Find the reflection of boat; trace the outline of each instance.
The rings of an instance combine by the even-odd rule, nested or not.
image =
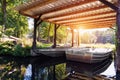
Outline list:
[[[67,78],[72,78],[77,79],[75,78],[79,77],[79,79],[90,77],[93,77],[91,76],[99,74],[104,71],[108,68],[112,61],[111,59],[107,59],[103,61],[98,63],[90,64],[83,63],[79,62],[72,61],[68,61],[66,65],[67,69],[66,67],[67,71],[68,75],[69,74]],[[88,80],[87,78],[86,80]]]
[[[45,58],[39,57],[35,57],[37,58],[34,58],[30,60],[30,64],[35,65],[37,67],[44,67],[51,66],[59,64],[65,63],[65,57],[61,57],[53,58],[47,58],[43,57]],[[42,59],[41,60],[41,58],[42,58]]]
[[[80,48],[82,49],[68,49],[66,52],[66,56],[67,60],[76,61],[88,63],[93,63],[100,62],[108,58],[112,53],[112,49],[98,48],[82,48],[84,49]]]

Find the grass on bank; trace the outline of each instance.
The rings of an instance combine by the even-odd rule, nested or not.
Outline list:
[[[0,55],[7,55],[20,56],[30,56],[30,51],[32,47],[32,42],[31,41],[27,41],[23,42],[25,41],[21,42],[23,43],[19,42],[16,44],[15,45],[12,41],[8,41],[6,42],[0,42]],[[44,48],[49,47],[53,44],[46,44],[38,42],[37,43],[37,48]]]

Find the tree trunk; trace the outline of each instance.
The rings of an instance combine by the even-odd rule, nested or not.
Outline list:
[[[6,28],[7,18],[6,6],[7,4],[6,0],[2,0],[2,6],[3,18],[3,32]]]

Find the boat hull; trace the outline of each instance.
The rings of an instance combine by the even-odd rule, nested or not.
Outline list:
[[[107,52],[102,52],[104,53],[100,52],[96,52],[82,51],[83,50],[79,51],[81,50],[77,51],[71,50],[72,51],[67,51],[66,54],[66,59],[68,60],[81,62],[90,63],[95,63],[100,62],[106,59],[111,55],[112,55],[112,52],[114,51],[111,50]]]

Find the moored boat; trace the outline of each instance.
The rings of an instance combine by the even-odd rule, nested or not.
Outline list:
[[[66,56],[67,60],[76,61],[88,63],[95,63],[100,62],[106,59],[112,54],[113,50],[112,49],[100,48],[85,48],[81,49],[68,49],[66,52]]]

